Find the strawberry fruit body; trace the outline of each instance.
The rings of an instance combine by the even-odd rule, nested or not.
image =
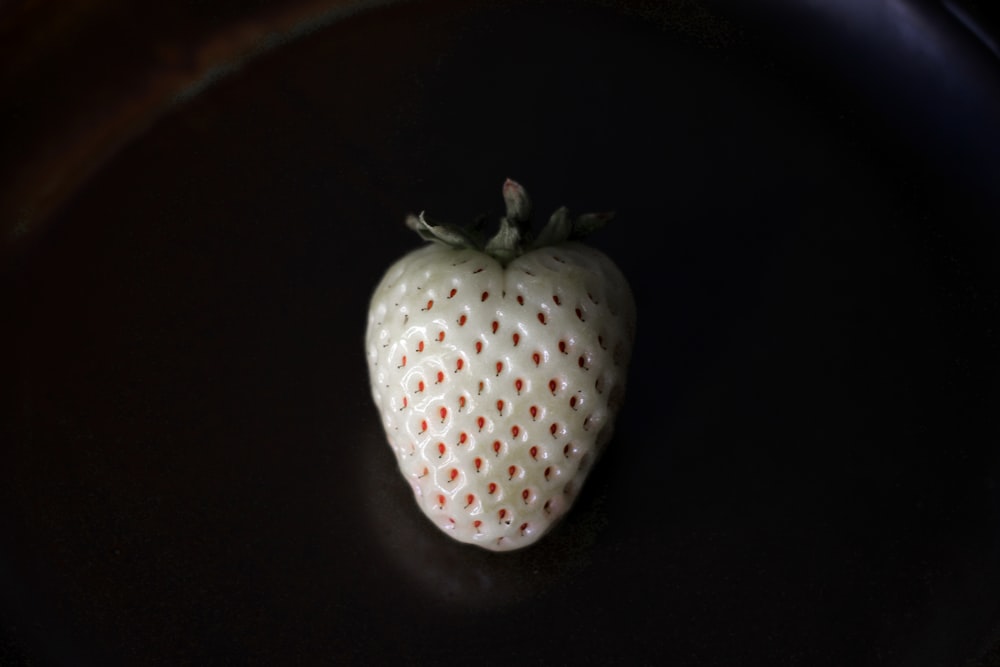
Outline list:
[[[573,239],[609,219],[607,215],[586,215],[572,222],[561,208],[532,243],[527,237],[528,199],[520,185],[508,179],[503,186],[508,211],[496,236],[484,243],[465,232],[410,216],[407,223],[432,243],[411,252],[390,267],[373,293],[368,317],[366,347],[373,397],[402,473],[411,483],[420,509],[450,537],[497,551],[516,549],[536,542],[567,512],[598,455],[612,435],[615,417],[622,403],[635,326],[635,302],[623,274],[606,255]]]

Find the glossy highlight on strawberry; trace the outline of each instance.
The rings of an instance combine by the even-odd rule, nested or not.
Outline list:
[[[529,235],[530,202],[521,185],[507,179],[502,190],[508,209],[495,236],[483,240],[479,231],[431,224],[421,215],[407,218],[408,225],[431,243],[409,253],[390,267],[374,291],[368,317],[366,347],[373,398],[401,471],[412,486],[419,507],[436,526],[455,539],[499,551],[527,547],[548,532],[569,509],[591,467],[612,435],[615,418],[623,400],[635,329],[635,302],[623,274],[606,255],[575,240],[611,219],[609,214],[590,214],[571,221],[565,208],[559,209],[535,239]]]

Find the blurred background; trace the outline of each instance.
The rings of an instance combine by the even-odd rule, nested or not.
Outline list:
[[[996,5],[970,1],[586,1],[212,2],[143,7],[121,1],[0,3],[0,302],[0,665],[458,663],[745,665],[1000,665],[1000,343],[1000,120],[1000,56]],[[491,554],[449,542],[422,518],[396,469],[368,394],[361,341],[369,292],[390,262],[417,245],[401,221],[413,209],[455,222],[501,211],[500,185],[507,176],[526,184],[539,211],[616,209],[616,223],[593,238],[627,273],[639,302],[640,326],[628,398],[613,442],[560,530],[524,553]]]

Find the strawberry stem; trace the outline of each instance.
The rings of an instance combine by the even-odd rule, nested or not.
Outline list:
[[[533,238],[530,230],[531,202],[523,186],[509,178],[504,181],[502,191],[506,207],[505,215],[500,219],[498,231],[487,240],[483,240],[481,219],[469,229],[452,225],[429,223],[423,214],[406,216],[406,224],[424,239],[457,248],[472,248],[488,253],[505,266],[512,260],[526,251],[581,238],[603,226],[614,217],[614,213],[589,213],[570,220],[568,209],[562,207],[553,214],[537,236]]]

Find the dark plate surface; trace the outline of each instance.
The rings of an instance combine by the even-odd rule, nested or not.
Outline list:
[[[44,59],[46,32],[24,2],[6,15],[39,31],[5,73],[12,92],[4,173],[2,460],[0,475],[0,660],[16,664],[375,664],[996,665],[1000,643],[1000,340],[1000,66],[982,16],[975,36],[976,4],[813,2],[791,11],[777,3],[474,3],[430,1],[388,4],[341,16],[335,3],[176,10],[134,23],[112,2],[90,30],[112,49],[74,72],[71,48]],[[414,209],[456,222],[501,210],[500,185],[507,176],[526,184],[539,211],[616,209],[617,221],[592,239],[624,269],[637,295],[640,323],[627,401],[612,442],[569,517],[547,539],[524,551],[498,555],[450,542],[421,516],[384,440],[368,390],[362,339],[369,293],[389,263],[419,243],[401,222]]]

